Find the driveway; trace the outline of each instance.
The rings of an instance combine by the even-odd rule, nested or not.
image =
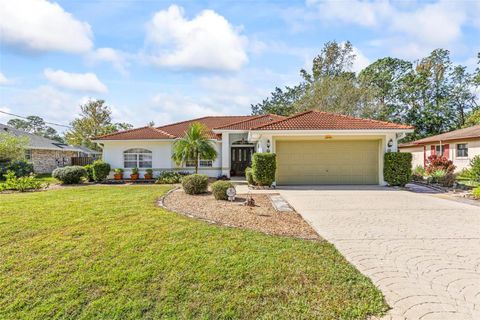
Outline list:
[[[335,245],[340,252],[364,274],[369,277],[383,292],[388,303],[393,308],[385,319],[480,319],[480,207],[439,198],[435,195],[421,194],[378,187],[347,187],[300,187],[284,188],[279,190],[280,194],[326,239]]]

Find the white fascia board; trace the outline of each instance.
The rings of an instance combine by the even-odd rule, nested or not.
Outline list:
[[[226,133],[247,133],[251,130],[229,130],[217,129],[213,129],[212,132],[217,133],[223,133],[221,134]]]
[[[364,129],[357,130],[252,130],[251,133],[268,134],[273,136],[284,135],[333,135],[331,134],[340,135],[357,135],[355,134],[370,135],[386,134],[397,133],[410,133],[414,131],[414,129],[384,129],[380,130]]]

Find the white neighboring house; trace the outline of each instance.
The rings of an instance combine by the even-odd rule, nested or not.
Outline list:
[[[435,154],[444,156],[453,162],[456,167],[456,172],[469,167],[470,162],[472,158],[480,154],[480,125],[478,125],[426,138],[399,145],[400,152],[408,152],[412,153],[413,159],[412,164],[413,168],[420,166],[425,167],[428,157]]]
[[[215,161],[199,160],[199,171],[213,177],[222,175],[231,176],[243,176],[246,167],[251,165],[252,154],[256,152],[271,152],[277,154],[277,164],[276,183],[280,185],[313,184],[385,184],[383,177],[383,158],[384,152],[397,152],[397,141],[414,130],[411,126],[314,111],[308,111],[288,117],[273,115],[247,116],[219,116],[205,117],[158,127],[143,127],[97,137],[95,141],[103,148],[103,160],[107,162],[114,168],[123,168],[128,176],[132,168],[139,167],[141,178],[146,168],[152,168],[156,174],[165,170],[192,171],[195,163],[190,161],[179,166],[172,161],[172,146],[175,140],[183,136],[188,127],[195,122],[203,123],[209,130],[209,135],[218,153],[218,157]]]

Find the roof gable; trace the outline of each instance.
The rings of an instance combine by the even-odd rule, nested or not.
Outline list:
[[[405,125],[382,121],[360,118],[338,114],[310,110],[287,118],[278,120],[271,123],[258,126],[251,130],[380,130],[384,129],[388,130],[393,129],[413,129],[413,127]]]

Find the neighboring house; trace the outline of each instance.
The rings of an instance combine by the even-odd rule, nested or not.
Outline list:
[[[137,167],[141,169],[152,168],[156,171],[171,170],[192,171],[196,161],[188,161],[179,167],[171,160],[173,142],[184,135],[187,128],[194,122],[201,122],[209,128],[209,135],[218,153],[218,157],[215,161],[199,160],[199,171],[213,177],[221,175],[234,176],[243,175],[246,167],[251,164],[251,157],[254,152],[272,152],[277,154],[277,184],[285,185],[292,184],[385,184],[383,177],[383,153],[397,151],[397,140],[414,131],[411,126],[314,111],[309,111],[289,117],[274,115],[248,116],[219,116],[205,117],[158,127],[144,127],[102,136],[94,140],[103,147],[103,159],[114,168],[125,168],[127,175],[131,168]]]
[[[28,138],[29,142],[26,150],[25,159],[33,163],[34,171],[37,173],[51,173],[56,168],[71,165],[71,157],[78,157],[84,154],[98,153],[97,152],[83,147],[80,148],[72,146],[26,132],[4,124],[0,124],[0,132],[7,133],[17,136],[23,136]]]
[[[424,167],[429,156],[434,155],[443,155],[448,159],[452,160],[456,167],[456,171],[460,171],[463,169],[468,167],[471,159],[475,156],[480,154],[480,125],[479,125],[457,130],[399,145],[400,152],[408,152],[412,153],[413,159],[412,163],[413,167],[420,166]]]

